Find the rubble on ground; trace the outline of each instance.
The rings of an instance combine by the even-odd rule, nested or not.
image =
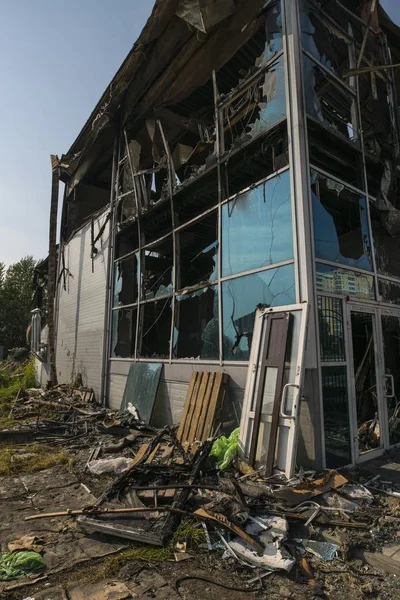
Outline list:
[[[51,390],[26,389],[13,405],[11,426],[0,432],[0,442],[12,445],[19,469],[0,479],[1,556],[5,566],[14,553],[36,553],[41,559],[32,562],[31,579],[19,579],[27,573],[15,571],[1,577],[2,595],[36,581],[38,588],[55,574],[121,551],[138,551],[138,556],[162,560],[167,570],[178,563],[188,578],[176,587],[166,578],[154,597],[179,597],[180,589],[196,584],[188,580],[206,563],[232,574],[232,590],[271,590],[273,580],[276,597],[302,597],[301,593],[335,598],[357,584],[356,598],[382,594],[382,598],[394,598],[400,569],[399,531],[400,523],[399,484],[361,470],[313,472],[300,469],[289,482],[283,475],[264,476],[262,469],[256,471],[237,456],[237,430],[230,436],[215,435],[202,441],[188,442],[180,429],[168,427],[158,430],[141,421],[137,411],[128,411],[120,415],[97,404],[93,391],[60,384]],[[32,474],[24,473],[23,460],[38,443],[42,449],[67,447],[70,465],[55,467]],[[108,583],[122,598],[140,588],[140,598],[151,597],[141,588],[140,578]],[[75,585],[69,591],[69,598],[85,597],[85,586]],[[208,575],[212,583],[203,583],[209,588],[220,583],[220,578]]]

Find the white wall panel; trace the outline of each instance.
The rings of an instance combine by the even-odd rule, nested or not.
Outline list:
[[[70,383],[78,373],[82,374],[84,385],[93,388],[98,399],[100,400],[103,353],[107,276],[107,261],[109,241],[109,227],[107,223],[101,239],[96,242],[98,252],[93,261],[93,273],[91,254],[91,223],[88,223],[76,233],[72,239],[65,245],[64,250],[66,289],[64,290],[62,276],[59,283],[58,297],[56,353],[57,376],[60,383]],[[96,217],[94,225],[95,238],[106,219],[107,211]]]

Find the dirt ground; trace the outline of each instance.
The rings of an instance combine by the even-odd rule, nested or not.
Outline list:
[[[178,563],[170,559],[162,561],[150,558],[148,546],[140,560],[135,557],[141,545],[128,545],[125,540],[111,538],[81,530],[73,518],[62,517],[24,522],[25,517],[40,511],[48,512],[79,508],[93,502],[92,488],[98,494],[109,485],[109,479],[81,473],[86,450],[72,454],[69,463],[34,473],[0,477],[0,528],[1,550],[7,550],[7,544],[23,535],[34,535],[43,544],[43,556],[48,569],[43,573],[27,579],[0,583],[0,598],[14,600],[33,598],[37,600],[120,600],[134,598],[221,600],[241,600],[245,597],[262,599],[326,597],[335,600],[373,598],[392,600],[400,598],[400,578],[373,569],[360,561],[351,559],[353,547],[361,547],[366,550],[378,551],[386,544],[400,542],[400,523],[387,522],[385,515],[400,516],[400,500],[393,498],[380,496],[379,501],[369,508],[369,516],[373,518],[373,528],[365,530],[330,529],[322,532],[328,541],[335,541],[339,544],[338,558],[326,563],[312,556],[306,556],[315,578],[309,582],[298,563],[289,574],[275,572],[259,581],[249,582],[260,574],[240,565],[233,558],[222,558],[222,551],[210,552],[199,548],[187,549],[192,558]],[[303,526],[294,525],[293,536],[305,535]]]

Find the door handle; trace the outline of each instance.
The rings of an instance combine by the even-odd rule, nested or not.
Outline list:
[[[298,390],[300,389],[300,386],[296,384],[292,383],[289,383],[284,386],[282,393],[281,403],[280,410],[280,415],[282,418],[291,419],[296,419],[297,417],[297,407],[296,403],[292,408],[293,413],[289,414],[284,413],[288,389],[292,387]]]
[[[393,375],[389,374],[385,374],[384,377],[386,380],[385,394],[386,398],[394,398],[395,396],[395,390],[394,379]],[[388,378],[390,381],[390,385],[391,393],[389,394],[387,393],[388,385],[387,387],[387,382]]]

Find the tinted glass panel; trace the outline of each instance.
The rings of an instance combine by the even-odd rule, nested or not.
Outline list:
[[[347,188],[342,184],[312,170],[312,188],[315,253],[317,258],[334,262],[367,270],[372,270],[371,247],[366,202],[365,198]]]
[[[328,468],[335,468],[347,465],[351,463],[349,412],[347,388],[347,374],[346,367],[342,366],[335,367],[322,367],[322,382],[324,413],[326,463]]]
[[[282,267],[226,281],[222,285],[223,317],[223,352],[225,360],[248,360],[250,351],[254,326],[254,314],[258,305],[275,306],[295,304],[295,289],[294,268],[293,264]]]
[[[218,309],[218,288],[214,286],[201,289],[191,294],[177,295],[175,309],[175,323],[173,345],[174,358],[191,358],[219,360],[219,332]]]
[[[321,362],[341,362],[346,360],[345,351],[344,333],[343,318],[342,301],[338,299],[334,298],[319,296],[318,301],[319,325]]]
[[[374,284],[373,276],[327,265],[317,263],[316,270],[316,277],[317,291],[322,292],[355,297],[371,299],[375,299]]]
[[[218,233],[217,212],[213,212],[204,218],[198,221],[184,229],[179,231],[177,238],[177,242],[180,254],[180,282],[179,289],[182,289],[217,279],[218,249],[218,243],[217,239]]]
[[[111,357],[122,358],[127,358],[134,357],[135,353],[135,345],[137,322],[137,307],[132,308],[116,310],[112,312],[112,330],[111,353]]]
[[[382,329],[384,353],[385,387],[385,404],[387,408],[389,427],[389,435],[390,445],[392,445],[400,443],[400,406],[399,402],[400,394],[400,371],[399,367],[400,359],[400,320],[398,316],[382,315]]]
[[[222,207],[222,275],[227,276],[272,264],[293,258],[293,246],[290,183],[289,170],[240,195]]]
[[[138,270],[139,254],[137,253],[128,258],[114,264],[115,275],[114,282],[114,306],[133,304],[137,302],[138,296]]]
[[[172,298],[167,298],[159,301],[144,303],[140,308],[140,329],[141,333],[138,345],[138,356],[149,358],[169,358],[170,348],[171,323],[172,315]]]
[[[161,242],[142,251],[143,260],[142,275],[142,282],[143,294],[142,299],[149,299],[161,296],[172,294],[173,290],[173,240],[171,236]]]

